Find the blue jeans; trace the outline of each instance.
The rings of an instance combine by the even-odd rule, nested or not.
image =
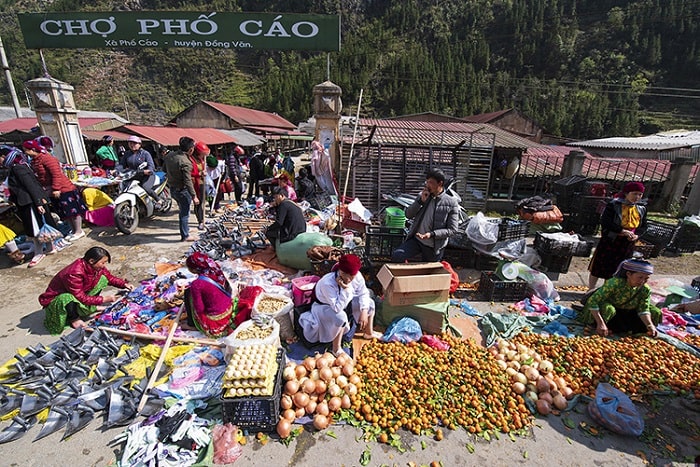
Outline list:
[[[409,238],[396,249],[392,252],[391,263],[403,263],[409,260],[419,257],[421,261],[430,262],[441,261],[443,254],[436,255],[434,251],[433,247],[429,247],[420,242],[416,237]]]
[[[174,191],[171,194],[178,204],[179,210],[179,228],[182,241],[189,237],[189,228],[188,224],[189,220],[190,206],[193,199],[187,189],[182,190]]]

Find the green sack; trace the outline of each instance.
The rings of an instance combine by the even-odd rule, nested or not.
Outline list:
[[[299,234],[295,239],[290,241],[276,245],[276,252],[278,260],[281,264],[287,266],[302,270],[311,270],[312,266],[307,254],[307,250],[314,246],[330,246],[333,244],[332,239],[323,233],[307,232]]]
[[[391,306],[388,302],[384,302],[377,304],[377,319],[383,324],[388,327],[395,319],[403,317],[410,317],[418,321],[424,333],[438,335],[448,330],[452,332],[455,336],[461,337],[461,332],[449,324],[448,313],[450,304],[449,301],[438,301],[430,303],[407,305]]]

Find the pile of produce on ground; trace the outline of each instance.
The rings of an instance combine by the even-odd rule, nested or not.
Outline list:
[[[470,340],[462,341],[450,336],[444,335],[440,337],[451,346],[448,351],[439,351],[423,343],[416,342],[407,344],[371,342],[363,346],[356,362],[356,371],[362,381],[361,390],[351,399],[355,418],[363,421],[391,434],[402,428],[417,434],[431,430],[440,425],[453,429],[462,427],[472,434],[493,431],[507,432],[522,429],[531,423],[531,415],[522,397],[512,391],[509,378],[487,351]]]
[[[574,392],[594,397],[597,384],[602,381],[607,381],[631,396],[648,394],[657,391],[671,391],[681,395],[693,391],[696,398],[700,398],[700,359],[661,340],[644,337],[625,337],[618,339],[611,339],[599,336],[576,337],[568,338],[521,333],[512,340],[517,344],[522,344],[531,348],[553,363],[555,370],[568,380],[571,388]]]

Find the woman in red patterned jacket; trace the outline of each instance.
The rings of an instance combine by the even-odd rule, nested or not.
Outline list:
[[[108,251],[101,247],[93,247],[87,250],[83,257],[76,260],[57,273],[50,282],[45,292],[39,296],[39,302],[45,309],[46,314],[44,323],[47,329],[54,335],[61,333],[67,324],[74,328],[87,326],[83,319],[98,311],[97,307],[108,303],[112,303],[118,300],[117,295],[107,295],[101,296],[100,292],[109,285],[122,289],[133,290],[133,286],[125,279],[119,278],[113,275],[107,270],[106,265],[112,260]]]
[[[62,220],[66,220],[70,223],[73,233],[65,239],[69,241],[75,241],[85,236],[82,226],[82,217],[88,209],[81,195],[77,190],[75,186],[62,171],[59,161],[53,156],[40,144],[35,140],[23,142],[23,149],[31,158],[31,166],[39,181],[51,198],[53,211],[57,213]]]

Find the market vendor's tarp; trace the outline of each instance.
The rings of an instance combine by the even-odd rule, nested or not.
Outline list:
[[[273,269],[287,275],[293,274],[297,273],[297,269],[282,265],[278,260],[275,250],[271,247],[266,247],[265,249],[259,250],[252,254],[241,258],[241,260],[248,264],[253,270],[268,269]]]

